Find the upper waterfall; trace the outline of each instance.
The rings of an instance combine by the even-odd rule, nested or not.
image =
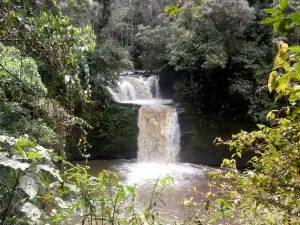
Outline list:
[[[172,102],[172,100],[160,99],[159,80],[157,76],[153,75],[148,77],[140,76],[121,76],[116,88],[113,89],[109,87],[107,88],[113,98],[116,102],[125,103],[132,103],[142,105],[163,104],[167,104]]]

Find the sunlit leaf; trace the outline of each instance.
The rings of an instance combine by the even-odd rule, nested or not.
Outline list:
[[[265,12],[271,14],[273,14],[274,15],[279,13],[280,11],[277,9],[269,8],[264,9]]]
[[[274,71],[269,75],[268,86],[269,92],[272,92],[274,89],[276,84],[277,76],[278,78],[278,73],[275,71]]]
[[[292,51],[298,51],[296,52],[300,51],[300,46],[290,46],[288,49]]]
[[[8,167],[9,167],[16,170],[19,169],[23,171],[24,171],[30,167],[30,164],[23,162],[25,163],[19,162],[20,161],[10,159],[5,157],[1,157],[0,160],[0,165],[2,165]]]
[[[56,204],[60,207],[66,209],[70,208],[71,206],[71,204],[69,202],[65,201],[58,197],[56,197],[55,200]]]
[[[51,174],[60,181],[63,182],[63,180],[60,175],[58,170],[55,169],[49,166],[45,165],[38,165],[37,168],[39,170],[44,170],[50,173]]]
[[[282,67],[284,68],[286,72],[288,72],[291,66],[290,65],[288,62],[284,62],[286,63],[283,63]]]
[[[264,24],[268,24],[278,22],[282,20],[283,18],[284,20],[284,16],[276,16],[274,17],[270,17],[266,18],[259,23]]]
[[[292,18],[294,23],[299,24],[300,24],[300,13],[299,12],[295,13],[294,13],[289,16]]]
[[[285,10],[287,6],[288,2],[288,0],[280,0],[280,5],[279,6],[281,10]]]
[[[29,202],[27,202],[21,207],[21,211],[25,213],[27,217],[31,219],[32,221],[37,222],[38,222],[42,214],[42,213],[36,206]]]
[[[20,177],[19,181],[20,185],[20,186],[23,190],[30,198],[31,199],[35,197],[38,191],[38,187],[36,183],[36,181],[32,175],[27,174],[27,175]]]

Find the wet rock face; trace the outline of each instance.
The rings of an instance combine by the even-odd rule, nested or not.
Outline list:
[[[230,138],[232,134],[236,133],[243,129],[247,129],[247,127],[252,127],[252,125],[246,124],[240,122],[232,121],[222,121],[218,124],[218,128],[212,128],[208,121],[208,124],[203,124],[195,119],[188,110],[178,114],[178,117],[181,135],[181,142],[180,161],[216,167],[220,166],[224,158],[230,158],[234,152],[230,152],[227,146],[217,146],[213,143],[216,137],[221,137],[224,141]],[[237,163],[238,167],[242,168],[248,166],[247,161],[251,158],[252,154],[247,153],[242,159],[237,159]]]
[[[128,105],[129,106],[116,104],[111,104],[108,108],[103,109],[101,105],[95,104],[87,105],[85,109],[80,109],[80,116],[93,126],[93,129],[89,130],[86,138],[90,146],[86,150],[88,151],[85,153],[90,155],[90,159],[132,159],[137,157],[137,136],[138,132],[137,115],[139,107]],[[77,146],[78,141],[81,137],[81,133],[79,129],[74,129],[71,133],[73,134],[68,137],[68,144],[67,148],[69,160],[82,160],[85,159],[81,156]]]
[[[173,96],[174,92],[173,87],[177,78],[177,77],[176,73],[172,70],[165,70],[160,73],[159,80],[160,92],[162,97],[166,99],[173,99]]]

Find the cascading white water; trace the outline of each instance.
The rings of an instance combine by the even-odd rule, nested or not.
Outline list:
[[[139,130],[138,145],[139,149],[138,154],[138,162],[151,162],[172,163],[176,162],[177,156],[179,152],[180,144],[179,142],[180,138],[179,126],[178,121],[176,109],[174,107],[167,105],[153,105],[149,106],[142,106],[139,111],[139,118],[138,122]]]
[[[118,83],[118,87],[114,90],[110,88],[108,88],[109,91],[112,95],[115,101],[120,102],[130,101],[137,100],[148,99],[146,100],[152,99],[156,97],[155,94],[157,93],[152,93],[152,90],[155,89],[156,84],[158,80],[156,76],[151,76],[147,78],[141,76],[137,77],[129,76],[125,76],[127,77],[121,77],[121,79]]]
[[[138,125],[139,127],[138,148],[138,162],[144,162],[175,163],[176,161],[180,147],[180,133],[176,109],[170,105],[165,105],[172,102],[172,100],[164,99],[160,99],[159,82],[157,76],[141,77],[143,76],[123,76],[118,84],[118,88],[114,90],[108,87],[108,89],[115,101],[122,103],[129,103],[142,105],[139,111]]]

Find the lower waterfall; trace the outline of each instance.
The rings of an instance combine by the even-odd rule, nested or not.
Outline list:
[[[180,134],[178,121],[176,109],[174,107],[167,105],[152,105],[148,106],[142,106],[139,111],[138,126],[139,126],[138,149],[138,162],[152,162],[171,163],[175,163],[179,152],[180,146]]]

